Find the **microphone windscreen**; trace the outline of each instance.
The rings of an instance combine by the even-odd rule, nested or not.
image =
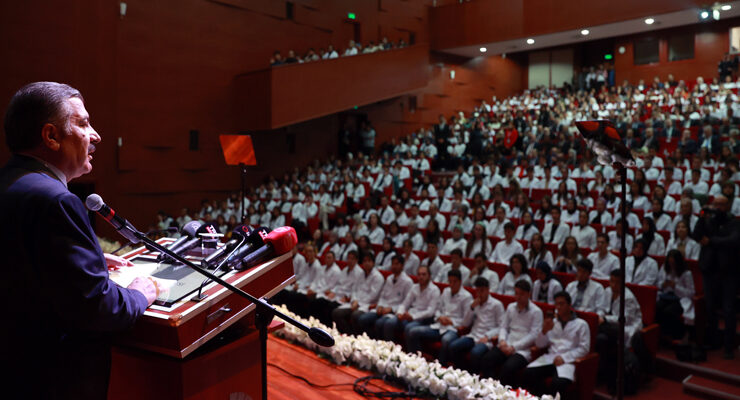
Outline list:
[[[86,199],[85,203],[88,210],[95,212],[99,211],[101,207],[102,207],[104,203],[102,197],[97,194],[94,193],[89,195]]]
[[[232,235],[239,235],[242,237],[247,237],[251,234],[253,230],[250,226],[246,225],[239,225],[232,230]]]
[[[204,224],[198,229],[196,233],[199,234],[203,233],[208,234],[213,234],[220,233],[220,232],[217,226],[209,223],[210,224]]]
[[[296,245],[298,241],[296,232],[293,227],[286,226],[277,228],[265,236],[265,242],[271,244],[274,250],[275,255],[280,255],[285,254],[292,250]]]
[[[202,222],[198,221],[190,221],[183,226],[181,230],[181,233],[190,237],[192,237],[196,236],[197,231],[204,225]]]

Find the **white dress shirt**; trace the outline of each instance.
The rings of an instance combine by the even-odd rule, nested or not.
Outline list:
[[[499,241],[490,256],[489,261],[497,263],[509,264],[511,257],[515,254],[519,253],[523,253],[523,248],[521,244],[516,240],[512,239],[511,243],[507,244],[505,240]]]
[[[579,281],[576,280],[571,282],[567,285],[565,290],[569,293],[573,302],[573,306],[576,310],[597,313],[604,308],[604,289],[603,285],[593,280],[589,279],[585,284],[580,302],[576,306],[575,302],[579,292]]]
[[[658,270],[658,266],[656,261],[647,255],[635,269],[635,256],[630,256],[625,259],[626,269],[626,282],[640,285],[655,286],[657,285]]]
[[[378,302],[378,307],[390,307],[395,312],[396,312],[405,299],[411,288],[414,284],[411,278],[402,271],[397,278],[392,274],[387,277],[383,285]]]
[[[582,227],[579,225],[575,225],[571,230],[570,235],[576,238],[579,248],[583,248],[596,249],[596,239],[597,234],[596,230],[592,227],[588,225]]]
[[[498,335],[503,319],[505,311],[502,302],[494,298],[489,295],[485,302],[474,307],[468,307],[462,323],[463,326],[468,326],[472,323],[471,331],[466,336],[471,338],[476,342],[483,338],[492,338]],[[492,347],[490,340],[485,343],[488,348]]]
[[[597,250],[589,254],[587,257],[593,264],[593,270],[591,276],[597,279],[609,279],[611,271],[620,267],[619,258],[610,252],[607,252],[606,256],[602,258]]]
[[[541,330],[543,319],[543,314],[540,308],[530,300],[524,310],[519,309],[516,302],[512,302],[507,306],[498,336],[499,341],[504,341],[515,349],[517,353],[523,356],[527,361],[531,361],[531,353],[530,349]]]
[[[377,302],[384,282],[384,276],[376,269],[372,269],[367,275],[363,269],[363,273],[355,284],[351,298],[358,302],[359,307],[358,309],[365,312],[369,311],[369,306]]]
[[[434,279],[435,282],[449,283],[448,278],[448,272],[452,270],[452,264],[447,262],[444,266],[437,274]],[[459,269],[461,276],[461,281],[463,282],[467,281],[470,275],[470,269],[466,266],[464,264],[460,264]]]
[[[423,291],[419,284],[414,284],[407,295],[397,312],[401,314],[408,312],[413,319],[417,321],[433,317],[437,308],[437,303],[440,297],[440,290],[434,283],[430,282]]]
[[[587,322],[579,318],[575,317],[564,325],[558,318],[555,318],[554,327],[545,334],[540,332],[535,341],[536,346],[542,348],[549,345],[548,352],[539,357],[528,365],[528,367],[538,367],[553,364],[554,359],[559,356],[563,359],[564,363],[556,367],[558,377],[568,379],[575,381],[575,367],[574,362],[578,359],[588,354],[590,347],[590,330]]]
[[[631,339],[635,333],[642,328],[642,315],[640,306],[636,298],[629,288],[625,288],[625,342],[626,346],[631,346]],[[607,287],[604,291],[604,299],[603,303],[605,308],[597,313],[608,322],[617,324],[620,310],[620,301],[619,296],[612,300],[612,291],[611,287]]]
[[[508,271],[500,282],[499,284],[498,291],[499,294],[513,296],[515,292],[514,291],[514,286],[516,282],[520,280],[524,280],[528,282],[532,285],[531,277],[527,274],[522,274],[516,279],[511,271]]]
[[[461,287],[455,295],[451,294],[451,288],[448,287],[443,290],[441,295],[438,300],[434,318],[435,322],[430,325],[430,328],[439,330],[440,335],[450,331],[456,331],[457,327],[461,325],[466,312],[473,300],[472,295],[465,289]],[[444,315],[452,320],[452,325],[443,325],[435,321]]]

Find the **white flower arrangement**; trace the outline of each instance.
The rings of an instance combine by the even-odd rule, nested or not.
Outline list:
[[[452,400],[475,399],[500,400],[536,400],[536,397],[523,390],[502,385],[499,381],[489,378],[483,379],[479,376],[460,369],[443,367],[437,360],[430,362],[418,353],[410,354],[403,351],[401,346],[392,342],[372,339],[365,334],[358,336],[342,334],[334,326],[329,328],[313,317],[306,320],[294,314],[281,304],[275,308],[309,327],[318,327],[330,333],[335,338],[335,345],[331,347],[323,347],[314,343],[305,332],[287,323],[283,328],[275,332],[276,336],[298,343],[311,350],[327,357],[337,364],[352,364],[364,370],[376,370],[378,373],[401,379],[417,390],[427,392],[439,398],[446,398]],[[553,396],[543,396],[541,400],[553,400]],[[560,400],[557,395],[554,400]]]

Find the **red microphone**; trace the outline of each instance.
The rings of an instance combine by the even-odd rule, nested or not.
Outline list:
[[[237,269],[242,270],[256,266],[270,259],[290,252],[296,245],[298,241],[296,232],[293,227],[285,226],[274,229],[270,233],[259,232],[262,237],[265,244],[253,252],[243,258],[240,265]]]

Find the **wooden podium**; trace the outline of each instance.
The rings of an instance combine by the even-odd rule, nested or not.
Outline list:
[[[108,395],[110,400],[149,399],[165,400],[172,399],[220,399],[237,400],[260,399],[262,391],[260,358],[261,346],[258,330],[254,327],[255,305],[218,284],[212,282],[203,290],[204,300],[197,302],[186,298],[168,308],[153,306],[148,309],[132,330],[121,336],[112,350],[112,367]],[[272,296],[294,281],[292,252],[278,257],[256,267],[240,272],[232,271],[222,277],[226,282],[259,298]],[[130,258],[144,253],[146,249],[142,248],[125,256]]]

